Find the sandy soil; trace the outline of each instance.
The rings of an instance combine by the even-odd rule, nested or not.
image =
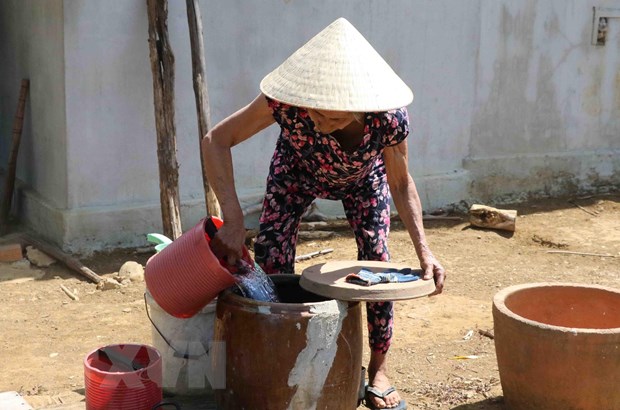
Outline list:
[[[445,292],[440,296],[397,303],[395,340],[391,352],[391,377],[412,409],[446,409],[477,410],[502,408],[502,394],[493,341],[478,331],[493,329],[491,310],[492,297],[498,290],[514,284],[546,281],[597,284],[620,287],[620,194],[577,199],[571,203],[568,198],[501,206],[518,210],[517,232],[513,233],[472,228],[467,221],[433,221],[425,224],[430,246],[449,272]],[[150,324],[146,318],[143,296],[144,284],[133,284],[120,290],[100,291],[91,283],[56,263],[45,269],[42,279],[17,283],[0,280],[0,391],[18,390],[34,408],[83,401],[83,359],[88,352],[102,345],[121,342],[152,343]],[[298,263],[298,272],[312,264],[341,259],[356,259],[355,243],[347,232],[339,232],[334,238],[300,242],[298,255],[333,247],[333,253]],[[124,262],[131,260],[144,264],[149,255],[126,250],[97,254],[81,260],[101,276],[113,276]],[[416,265],[417,261],[406,232],[395,222],[389,243],[393,261]],[[616,258],[549,253],[551,249],[612,255]],[[61,283],[79,295],[79,301],[71,300],[60,288]],[[477,359],[455,360],[455,356],[476,355]],[[7,266],[0,264],[0,276]]]

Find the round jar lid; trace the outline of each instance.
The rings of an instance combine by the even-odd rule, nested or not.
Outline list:
[[[367,286],[346,282],[345,277],[352,273],[357,273],[363,268],[375,273],[385,272],[389,269],[402,269],[411,267],[401,263],[374,261],[334,261],[311,266],[303,270],[300,281],[300,286],[306,290],[322,296],[345,301],[391,301],[412,299],[430,295],[435,291],[435,285],[433,280],[425,280],[421,278],[414,281],[398,283],[380,283]],[[418,276],[422,276],[422,269],[413,270]]]

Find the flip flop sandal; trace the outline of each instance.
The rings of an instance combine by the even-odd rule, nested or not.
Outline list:
[[[375,388],[376,387],[368,386],[366,388],[365,404],[369,409],[374,410],[383,410],[373,405],[370,399],[370,394],[385,401],[385,397],[397,390],[392,386],[382,392]],[[401,400],[395,407],[389,407],[384,409],[391,410],[406,410],[407,406],[405,401]]]

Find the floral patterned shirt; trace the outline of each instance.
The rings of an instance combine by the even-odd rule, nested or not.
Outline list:
[[[318,198],[341,199],[353,190],[366,189],[377,190],[381,184],[386,183],[386,172],[382,153],[384,148],[398,144],[406,138],[409,132],[408,114],[406,108],[402,108],[383,112],[370,112],[364,114],[364,134],[362,142],[352,153],[342,149],[339,142],[331,135],[319,132],[305,109],[285,104],[267,97],[268,104],[276,121],[281,126],[281,131],[270,166],[270,177],[274,182],[292,189],[302,189]]]

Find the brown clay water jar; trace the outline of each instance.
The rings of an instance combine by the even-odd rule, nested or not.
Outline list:
[[[620,291],[603,286],[562,283],[534,283],[509,287],[497,293],[493,301],[493,311],[495,344],[502,388],[507,409],[566,410],[587,410],[620,409]]]
[[[218,297],[213,348],[212,352],[214,372],[225,375],[225,389],[214,390],[218,408],[227,410],[320,409],[353,409],[357,407],[362,365],[362,324],[360,303],[331,300],[303,290],[299,285],[299,275],[271,275],[282,303],[263,302],[245,298],[228,289]]]

